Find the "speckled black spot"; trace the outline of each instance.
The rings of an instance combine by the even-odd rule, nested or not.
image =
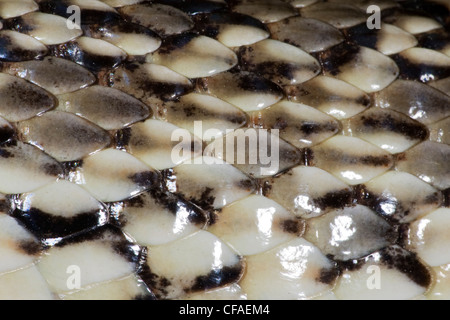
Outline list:
[[[10,158],[14,158],[14,154],[5,149],[1,148],[0,149],[0,157],[3,158],[7,159]]]
[[[335,191],[326,193],[325,195],[319,198],[312,199],[314,205],[322,210],[331,209],[341,209],[348,205],[352,204],[354,195],[353,190],[344,189],[344,190]]]
[[[64,238],[55,244],[56,247],[62,247],[93,241],[101,241],[111,247],[115,252],[124,256],[127,260],[135,265],[136,269],[142,264],[145,259],[145,253],[143,249],[135,244],[130,242],[119,228],[110,224],[106,224],[99,227],[84,230],[84,232],[80,232]]]
[[[340,72],[340,68],[345,65],[356,59],[356,58],[360,52],[360,47],[356,45],[346,42],[337,45],[325,51],[321,52],[319,56],[319,60],[323,67],[324,71],[328,72],[334,76],[338,75]]]
[[[187,201],[179,195],[171,193],[167,191],[155,188],[148,191],[148,193],[154,200],[157,204],[163,207],[173,214],[176,215],[180,213],[185,214],[187,211],[189,221],[197,225],[202,225],[206,224],[207,220],[207,216],[202,209],[191,203]]]
[[[140,172],[132,175],[128,177],[129,179],[139,186],[148,188],[153,187],[158,187],[160,184],[160,178],[157,172],[153,171],[143,171],[145,172]]]
[[[153,273],[150,268],[147,264],[143,264],[140,269],[139,274],[140,277],[153,293],[156,299],[163,299],[167,296],[169,292],[167,287],[171,286],[171,281],[164,277],[159,276]]]
[[[4,29],[8,29],[27,34],[27,33],[32,31],[35,30],[35,26],[25,23],[24,19],[22,17],[19,17],[15,18],[9,19],[4,22]]]
[[[442,196],[440,192],[435,192],[426,196],[423,202],[425,204],[440,204],[442,200]]]
[[[411,61],[407,59],[399,54],[396,54],[391,57],[396,63],[399,68],[400,72],[399,77],[405,80],[417,80],[426,83],[431,81],[445,78],[450,77],[450,66],[442,66],[430,65],[419,62]]]
[[[123,66],[125,69],[131,72],[135,72],[138,68],[139,69],[141,64],[137,62],[133,62],[129,63],[124,63]]]
[[[160,54],[170,54],[172,51],[184,48],[186,46],[194,39],[199,36],[194,33],[184,33],[180,35],[175,35],[166,37],[163,41],[160,47],[157,52]]]
[[[407,244],[409,240],[410,236],[409,237],[410,225],[409,223],[402,223],[397,226],[398,234],[398,238],[396,242],[394,244],[404,248]]]
[[[331,268],[324,268],[320,270],[320,274],[318,278],[315,280],[317,281],[324,284],[330,285],[334,283],[340,274],[339,268],[335,267]]]
[[[64,170],[61,164],[57,163],[46,163],[41,166],[41,170],[46,174],[52,176],[63,176],[64,172]]]
[[[329,122],[323,123],[305,122],[300,125],[295,126],[297,127],[301,132],[307,136],[309,136],[315,134],[319,134],[323,132],[331,132],[335,133],[337,132],[339,128],[339,124],[337,122],[331,121]]]
[[[29,240],[31,241],[23,241],[18,243],[18,245],[19,249],[29,255],[33,255],[31,256],[37,255],[43,251],[44,247],[41,242]]]
[[[398,246],[393,246],[380,250],[381,259],[382,263],[386,265],[389,268],[394,268],[401,272],[417,284],[425,288],[429,287],[432,281],[432,277],[428,268],[418,260],[416,254],[405,250]]]
[[[251,179],[244,179],[239,181],[237,186],[240,188],[244,189],[245,190],[249,190],[247,191],[253,190],[256,186],[255,182]]]
[[[246,72],[242,72],[238,80],[237,85],[240,89],[248,91],[272,94],[283,96],[283,92],[281,88],[273,82],[259,76],[255,74]]]
[[[336,261],[338,265],[338,270],[339,268],[341,274],[344,271],[357,271],[361,269],[364,265],[365,263],[365,259],[363,258],[361,259],[356,259],[344,261]],[[331,255],[327,255],[327,259],[328,258],[333,260],[335,258]]]
[[[109,22],[105,24],[85,25],[83,27],[84,34],[87,36],[96,38],[100,37],[111,37],[111,34],[120,33],[133,34],[146,35],[153,38],[159,38],[158,34],[151,30],[141,25],[126,21],[122,20],[119,21]]]
[[[335,159],[348,164],[356,165],[360,164],[369,166],[380,167],[380,166],[385,167],[390,166],[392,160],[390,156],[388,155],[374,156],[370,155],[360,156],[347,155],[340,151],[334,151],[332,150],[328,152],[329,158]]]
[[[144,195],[142,194],[128,199],[124,201],[124,205],[127,207],[139,208],[143,208],[145,205]]]
[[[433,31],[419,35],[418,34],[418,38],[419,46],[421,47],[439,51],[440,50],[444,49],[446,46],[450,46],[450,33],[442,29],[437,30]]]
[[[304,221],[300,219],[290,219],[288,220],[284,220],[280,222],[281,228],[284,232],[292,234],[299,236],[303,233],[304,229]]]
[[[210,211],[214,210],[214,206],[213,206],[215,199],[216,198],[212,195],[214,191],[214,189],[212,188],[206,187],[202,192],[199,197],[195,197],[187,199],[190,201],[201,208],[206,211]]]
[[[418,199],[411,202],[404,203],[396,198],[379,194],[371,193],[365,185],[360,185],[356,199],[359,204],[366,206],[370,208],[389,221],[395,223],[408,216],[411,212],[409,208],[414,208],[423,205],[429,205],[433,204],[438,205],[442,202],[442,197],[440,193],[436,192],[428,196],[424,199]],[[392,213],[392,208],[396,209]],[[386,208],[390,208],[387,212]]]
[[[345,30],[344,31],[346,36],[349,41],[358,45],[371,48],[373,49],[377,49],[377,45],[379,40],[379,29],[369,29],[366,23],[363,23]]]
[[[33,88],[27,87],[29,86],[24,86],[22,82],[17,81],[13,81],[6,86],[5,90],[9,95],[13,95],[16,97],[20,97],[21,100],[28,101],[32,103],[38,103],[44,106],[53,106],[56,102],[56,98],[49,93],[37,87]]]
[[[124,238],[122,238],[115,241],[111,242],[111,246],[114,251],[126,259],[126,260],[134,265],[137,272],[138,269],[145,259],[146,253],[143,248],[138,245],[131,242]]]
[[[386,130],[403,135],[411,140],[423,140],[427,139],[428,135],[428,131],[426,127],[418,122],[408,121],[403,121],[399,119],[393,117],[389,114],[383,114],[376,117],[372,117],[362,116],[361,119],[364,129],[375,130],[385,129]]]
[[[182,109],[185,114],[186,117],[191,117],[195,116],[199,109],[192,105],[188,105],[190,106],[184,106]]]
[[[220,269],[212,270],[209,274],[197,277],[192,287],[186,289],[187,292],[193,292],[206,290],[224,286],[224,285],[236,282],[240,277],[242,273],[243,269],[241,265],[234,266],[225,266]]]
[[[113,69],[121,64],[124,59],[124,56],[117,56],[96,54],[89,51],[96,48],[85,48],[80,45],[77,40],[73,40],[64,44],[52,46],[49,47],[51,51],[51,55],[61,58],[67,59],[72,61],[84,67],[90,71],[96,73],[107,70]]]
[[[75,216],[68,218],[55,215],[44,212],[36,208],[32,208],[26,211],[22,211],[16,208],[12,213],[12,216],[22,223],[30,232],[40,239],[65,237],[100,225],[103,218],[104,218],[105,212],[102,213],[101,209],[91,212],[81,213]]]
[[[181,1],[177,0],[159,0],[156,2],[175,7],[186,13],[190,15],[196,15],[202,13],[208,13],[220,10],[226,8],[226,4],[218,2],[205,0],[185,0]]]
[[[147,96],[155,96],[159,98],[165,102],[169,101],[173,101],[177,99],[181,96],[187,94],[193,90],[192,84],[181,84],[165,82],[145,81],[140,83],[139,89],[143,90],[145,96],[141,98],[145,98]]]
[[[263,196],[269,196],[271,192],[273,187],[272,186],[270,181],[261,181],[260,185],[260,189]]]

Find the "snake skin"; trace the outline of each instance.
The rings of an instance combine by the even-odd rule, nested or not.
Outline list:
[[[273,300],[310,299],[450,299],[450,2],[446,0],[157,0],[28,0],[0,2],[0,299],[58,299]],[[279,157],[269,164],[261,157],[262,137]],[[224,152],[229,138],[250,142],[241,149]],[[206,139],[212,129],[216,139]],[[174,157],[174,149],[185,151]],[[241,156],[250,161],[236,162]]]

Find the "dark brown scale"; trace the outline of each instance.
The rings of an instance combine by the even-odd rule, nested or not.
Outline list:
[[[345,30],[344,29],[344,33],[349,41],[354,43],[360,46],[365,46],[373,49],[377,49],[377,45],[379,40],[379,35],[380,29],[369,29],[366,23],[363,23]]]
[[[92,72],[97,73],[103,70],[113,69],[121,64],[124,60],[125,56],[114,56],[95,54],[89,52],[84,48],[75,40],[64,44],[50,47],[51,54],[57,57],[67,59],[79,64],[86,68]]]
[[[38,101],[40,102],[41,106],[45,106],[49,109],[53,107],[56,102],[56,98],[46,91],[41,90],[39,87],[35,87],[35,90],[32,90],[28,87],[23,87],[20,82],[15,81],[11,83],[7,86],[5,91],[10,94],[24,101],[29,101],[30,105]]]

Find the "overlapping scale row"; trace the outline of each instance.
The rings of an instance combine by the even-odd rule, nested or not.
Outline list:
[[[345,0],[158,0],[0,0],[0,241],[0,299],[405,299],[449,299],[450,157],[450,64],[449,7],[447,1]],[[373,28],[367,9],[373,4],[381,10],[379,26]]]

